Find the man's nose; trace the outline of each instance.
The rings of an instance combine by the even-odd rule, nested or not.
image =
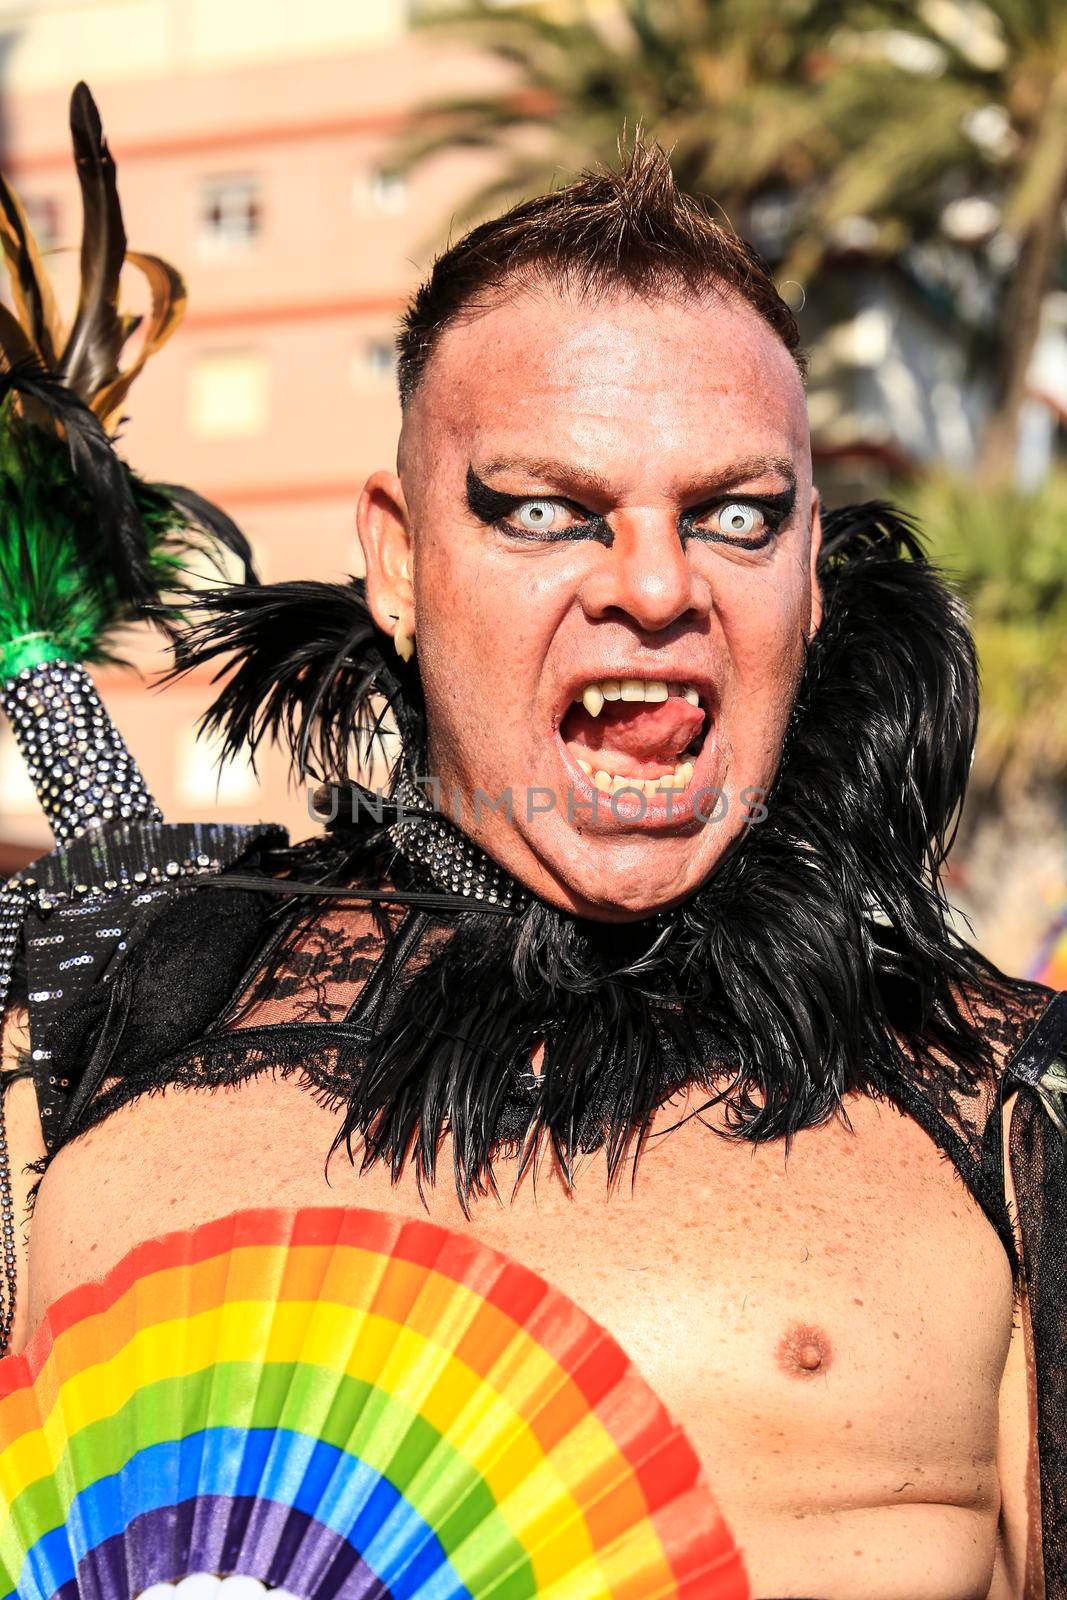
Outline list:
[[[601,619],[613,613],[623,613],[645,631],[658,631],[687,616],[693,621],[708,615],[713,604],[709,585],[689,561],[674,512],[656,510],[642,513],[616,513],[611,519],[613,542],[598,553],[600,557],[580,588],[579,599],[588,618]]]

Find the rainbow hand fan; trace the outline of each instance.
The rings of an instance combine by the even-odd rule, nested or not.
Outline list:
[[[69,1292],[52,1307],[24,1354],[0,1361],[0,1595],[29,1600],[184,1595],[192,1573],[206,1592],[219,1577],[218,1597],[252,1593],[251,1578],[301,1600],[524,1600],[528,1595],[561,1600],[744,1600],[749,1593],[741,1558],[713,1502],[690,1444],[614,1340],[560,1292],[501,1254],[434,1224],[358,1209],[244,1212],[136,1247],[104,1280]]]

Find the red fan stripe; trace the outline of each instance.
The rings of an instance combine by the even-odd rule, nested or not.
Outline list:
[[[676,1430],[664,1440],[665,1410],[648,1388],[644,1416],[634,1416],[632,1390],[625,1415],[615,1415],[611,1395],[631,1363],[622,1348],[596,1325],[539,1276],[479,1242],[429,1222],[355,1208],[334,1207],[298,1211],[256,1210],[227,1215],[194,1229],[143,1242],[132,1251],[101,1281],[72,1290],[54,1305],[23,1356],[0,1363],[0,1400],[5,1401],[5,1431],[10,1434],[20,1408],[15,1393],[30,1386],[51,1350],[54,1337],[70,1333],[81,1319],[108,1309],[139,1279],[154,1273],[200,1265],[234,1249],[268,1246],[312,1247],[312,1253],[291,1255],[280,1291],[281,1298],[312,1298],[321,1282],[320,1263],[313,1250],[340,1246],[372,1251],[436,1273],[478,1295],[484,1302],[456,1346],[455,1355],[480,1377],[491,1381],[493,1368],[517,1328],[558,1364],[566,1381],[526,1422],[546,1453],[571,1430],[586,1406],[594,1412],[619,1454],[633,1470],[630,1493],[644,1495],[640,1514],[652,1513],[700,1479],[700,1464],[688,1441]],[[375,1296],[374,1310],[401,1322],[405,1319],[404,1286],[387,1276]],[[617,1526],[621,1508],[609,1495],[595,1516],[604,1535]],[[583,1330],[575,1348],[575,1320]]]

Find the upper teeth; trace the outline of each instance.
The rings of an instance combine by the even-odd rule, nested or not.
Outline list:
[[[663,702],[673,693],[683,696],[690,704],[697,705],[699,701],[698,691],[690,685],[669,686],[665,681],[624,678],[595,681],[586,687],[580,697],[585,710],[593,717],[599,716],[605,701],[650,702]]]

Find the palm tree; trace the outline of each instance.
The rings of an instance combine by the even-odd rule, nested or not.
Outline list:
[[[1033,495],[1004,485],[981,491],[972,482],[937,474],[898,488],[896,497],[919,520],[931,559],[950,577],[968,605],[982,674],[982,717],[972,781],[972,810],[1002,813],[1020,796],[1043,790],[1063,794],[1067,787],[1067,698],[1062,691],[1067,675],[1067,475],[1055,471]]]
[[[513,157],[496,179],[472,196],[462,220],[487,211],[504,195],[545,189],[565,173],[618,160],[620,139],[643,124],[671,153],[676,176],[685,187],[712,194],[734,226],[743,226],[750,201],[765,190],[802,188],[834,155],[811,84],[820,70],[819,43],[844,15],[844,0],[620,0],[616,5],[576,0],[564,9],[536,2],[501,7],[490,0],[473,0],[456,8],[428,11],[423,23],[479,45],[513,69],[515,91],[494,96],[461,97],[421,108],[417,132],[402,157],[409,163],[447,143],[510,150]],[[519,130],[540,132],[540,139],[507,142]]]
[[[472,0],[426,21],[479,43],[511,67],[516,88],[504,95],[461,98],[425,108],[408,161],[446,143],[508,148],[513,156],[499,177],[472,197],[463,217],[488,210],[502,195],[536,191],[565,171],[616,159],[620,132],[642,125],[671,150],[676,174],[685,187],[713,194],[731,222],[776,260],[781,280],[808,283],[845,242],[860,237],[869,256],[905,259],[952,291],[969,282],[974,310],[953,317],[992,380],[994,400],[982,454],[985,477],[1010,477],[1043,300],[1064,261],[1063,207],[1067,182],[1067,8],[1058,0],[683,0],[573,0],[564,8],[532,0],[503,8],[489,0]]]
[[[814,214],[825,238],[845,219],[861,215],[879,226],[885,239],[904,253],[925,246],[927,267],[936,271],[935,251],[949,280],[959,275],[966,256],[979,272],[975,320],[994,394],[981,460],[982,477],[993,483],[1010,479],[1017,453],[1019,421],[1045,297],[1065,268],[1064,204],[1067,199],[1067,8],[1056,0],[873,0],[832,43],[836,69],[825,77],[821,102],[828,125],[840,136],[851,126],[854,140],[823,188]],[[810,239],[800,241],[798,255],[813,259]]]

